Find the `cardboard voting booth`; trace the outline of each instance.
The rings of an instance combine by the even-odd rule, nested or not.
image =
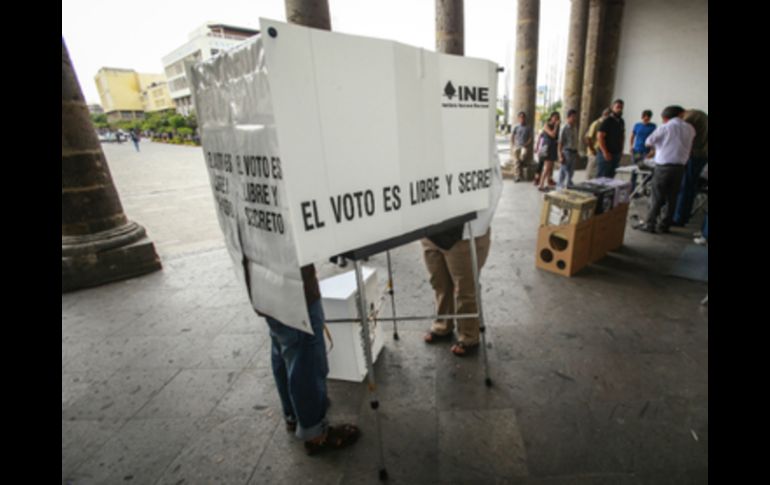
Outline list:
[[[497,65],[488,61],[431,52],[389,41],[341,34],[261,19],[261,34],[228,51],[192,67],[190,75],[205,156],[220,223],[239,279],[245,282],[254,308],[291,326],[310,332],[306,308],[295,303],[303,299],[300,267],[490,207],[493,181],[500,172],[494,144]]]
[[[427,51],[394,42],[336,33],[261,19],[260,35],[188,69],[216,211],[238,279],[243,282],[253,308],[301,331],[312,332],[304,299],[300,268],[342,253],[354,260],[360,339],[366,363],[372,409],[378,410],[375,388],[366,278],[359,259],[464,223],[464,236],[470,243],[479,313],[451,318],[480,318],[482,330],[482,347],[487,385],[491,385],[487,367],[483,314],[474,239],[486,232],[501,192],[502,182],[495,144],[497,65],[488,61]],[[396,317],[389,252],[388,269],[393,321],[426,317]],[[375,413],[380,444],[380,478],[386,478],[378,413]]]

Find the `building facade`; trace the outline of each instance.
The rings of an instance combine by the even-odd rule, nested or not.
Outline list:
[[[95,80],[104,111],[109,122],[125,120],[132,120],[144,118],[145,112],[154,112],[174,108],[168,90],[164,74],[154,74],[138,73],[134,70],[114,68],[101,68],[95,77]]]
[[[104,111],[109,121],[131,120],[143,117],[144,110],[140,94],[139,81],[136,71],[128,69],[110,68],[100,68],[95,78],[96,84]]]
[[[141,92],[145,113],[152,113],[170,110],[174,110],[175,106],[171,98],[167,82],[165,80],[150,83]]]
[[[190,33],[188,42],[162,58],[165,73],[171,98],[178,112],[186,116],[194,110],[190,87],[187,77],[186,66],[209,58],[240,43],[244,40],[258,34],[259,30],[256,30],[213,22],[208,22]]]

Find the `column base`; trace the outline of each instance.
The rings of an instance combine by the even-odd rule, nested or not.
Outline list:
[[[147,238],[144,228],[135,223],[131,222],[117,229],[96,234],[83,236],[62,236],[62,293],[95,286],[138,276],[162,269],[162,265],[151,240]]]

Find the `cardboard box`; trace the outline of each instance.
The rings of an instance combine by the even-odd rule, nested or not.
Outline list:
[[[613,251],[621,247],[623,243],[629,207],[629,203],[625,203],[615,208],[611,211],[610,226],[609,233],[607,237],[607,251]]]
[[[615,197],[613,203],[613,207],[616,207],[621,204],[627,203],[630,201],[631,189],[630,181],[607,178],[596,178],[586,181],[592,184],[600,185],[614,188],[616,191]]]
[[[541,226],[556,226],[568,224],[576,224],[590,219],[594,215],[597,200],[594,196],[583,192],[565,189],[551,192],[545,194],[543,207],[541,213]]]
[[[584,182],[571,187],[572,190],[583,192],[590,194],[597,198],[597,202],[595,210],[596,215],[602,214],[610,211],[614,206],[614,200],[616,192],[616,188],[593,184],[589,182]]]
[[[544,225],[539,227],[536,253],[536,267],[547,271],[566,276],[572,276],[589,263],[594,217],[587,220],[576,224],[569,224],[556,226],[550,225]]]
[[[592,264],[602,259],[609,252],[609,248],[612,237],[612,233],[615,222],[615,215],[613,211],[610,211],[593,217],[593,221],[591,243],[591,248],[589,254],[589,263]]]
[[[329,367],[328,378],[357,382],[362,382],[367,373],[367,369],[363,345],[362,328],[360,322],[349,322],[347,323],[328,323],[327,328],[332,338],[332,347],[327,356]],[[355,271],[350,271],[339,275],[321,280],[319,284],[326,319],[359,318],[357,288]],[[379,302],[381,294],[378,290],[377,274],[375,268],[363,267],[366,302],[370,309]],[[370,322],[369,327],[373,362],[375,362],[384,344],[382,322]]]

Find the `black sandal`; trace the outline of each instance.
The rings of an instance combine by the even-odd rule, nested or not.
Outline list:
[[[344,448],[353,444],[357,441],[361,434],[360,430],[357,426],[350,424],[345,424],[337,426],[329,426],[323,439],[319,442],[307,441],[304,444],[307,455],[314,455],[329,450],[335,450]]]
[[[431,331],[424,335],[424,341],[429,344],[438,343],[436,342],[451,340],[453,334],[451,331],[446,334],[439,334]]]

